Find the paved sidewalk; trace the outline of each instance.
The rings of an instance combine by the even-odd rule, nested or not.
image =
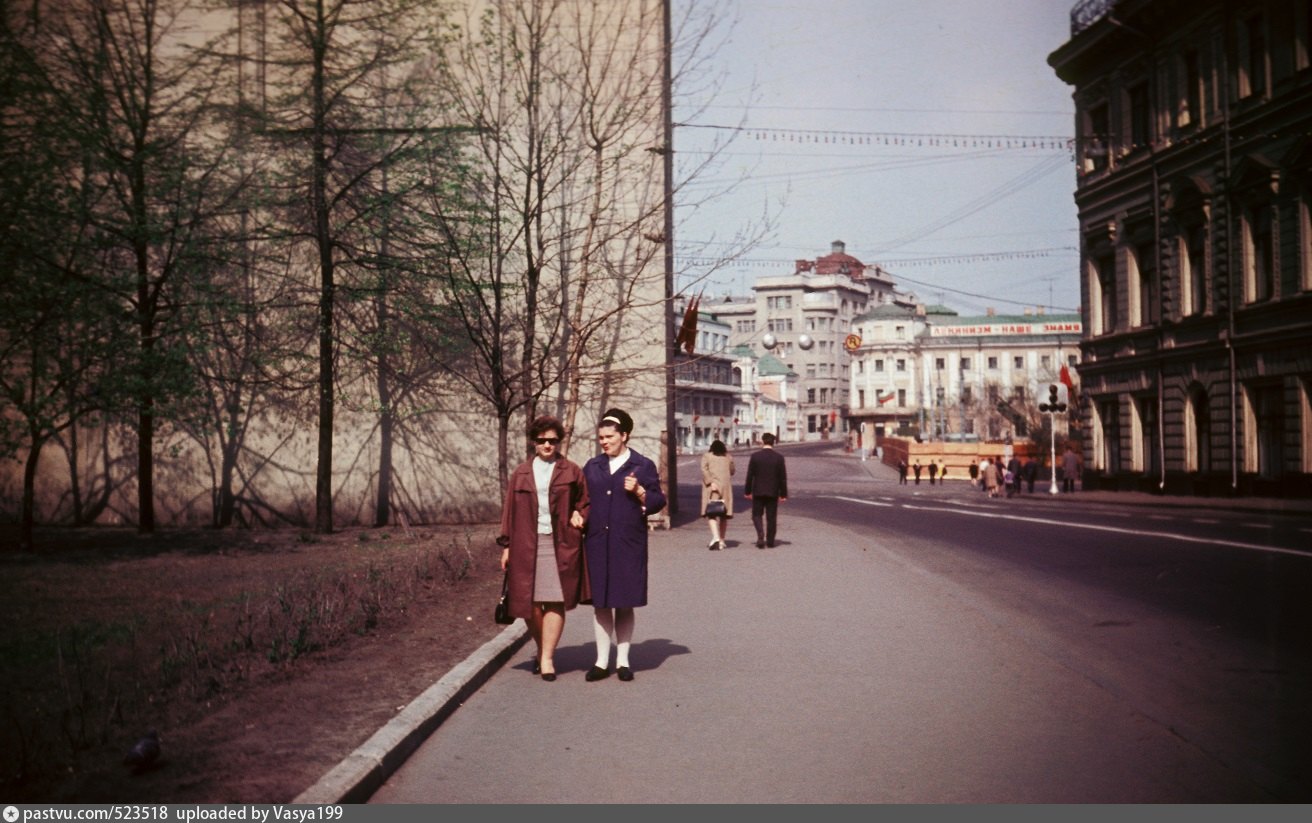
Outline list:
[[[903,560],[879,534],[858,533],[784,513],[779,548],[758,550],[731,534],[729,551],[707,552],[697,527],[652,534],[651,605],[639,611],[634,650],[635,682],[584,682],[593,653],[589,610],[570,612],[557,661],[560,679],[548,684],[531,674],[529,650],[506,643],[478,669],[487,682],[441,701],[450,714],[412,754],[400,728],[383,735],[355,763],[371,765],[372,777],[352,787],[344,772],[302,795],[296,802],[369,799],[381,803],[875,803],[1206,802],[1269,799],[1205,755],[1124,705],[1093,682],[1024,640],[1026,632],[957,588]],[[496,657],[513,652],[510,665],[500,666]]]
[[[1272,798],[1114,696],[1052,652],[1053,641],[1034,642],[1037,629],[915,564],[916,549],[874,529],[849,529],[798,516],[790,504],[781,511],[780,547],[757,551],[746,517],[734,520],[727,552],[707,552],[701,521],[651,533],[651,605],[639,610],[633,654],[636,681],[584,682],[594,652],[590,608],[570,611],[557,659],[559,680],[547,684],[530,673],[531,646],[521,621],[508,628],[421,696],[295,802],[466,803],[1061,803],[1266,802]],[[1227,507],[1269,511],[1308,511],[1303,501],[1218,500],[1102,492],[1076,492],[1077,501],[1122,505]],[[895,470],[869,460],[863,467],[872,485],[897,493]],[[919,487],[915,493],[953,498],[972,492],[965,480]],[[1043,486],[1028,498],[1068,502]]]

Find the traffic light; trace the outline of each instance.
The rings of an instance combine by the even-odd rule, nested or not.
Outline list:
[[[1059,413],[1067,410],[1068,390],[1064,384],[1058,383],[1050,383],[1048,387],[1048,397],[1047,402],[1039,404],[1039,408],[1041,412]]]

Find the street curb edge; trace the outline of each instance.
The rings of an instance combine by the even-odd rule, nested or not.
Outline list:
[[[490,640],[408,704],[393,718],[353,752],[293,800],[292,804],[336,804],[365,802],[450,715],[522,646],[529,636],[523,620],[518,620]]]

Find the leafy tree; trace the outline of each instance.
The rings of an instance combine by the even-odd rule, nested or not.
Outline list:
[[[144,534],[155,530],[154,453],[157,425],[175,416],[195,385],[185,357],[187,330],[181,327],[178,296],[205,261],[197,252],[210,220],[232,194],[217,171],[225,165],[230,144],[212,101],[226,79],[210,49],[190,47],[202,8],[185,0],[72,0],[41,9],[40,24],[32,32],[33,51],[49,101],[50,118],[76,152],[59,169],[79,173],[63,181],[76,192],[66,200],[74,225],[86,221],[97,270],[81,272],[94,286],[113,298],[119,309],[106,315],[132,327],[136,344],[131,363],[106,375],[100,386],[110,394],[130,396],[136,425],[138,528]]]

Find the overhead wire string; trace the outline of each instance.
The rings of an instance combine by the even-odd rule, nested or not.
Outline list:
[[[762,141],[805,143],[864,145],[886,145],[966,149],[993,148],[1005,150],[1036,149],[1074,152],[1075,140],[1067,135],[974,134],[958,134],[943,132],[893,132],[756,127],[736,125],[680,122],[673,124],[676,128],[728,131],[746,134]]]

